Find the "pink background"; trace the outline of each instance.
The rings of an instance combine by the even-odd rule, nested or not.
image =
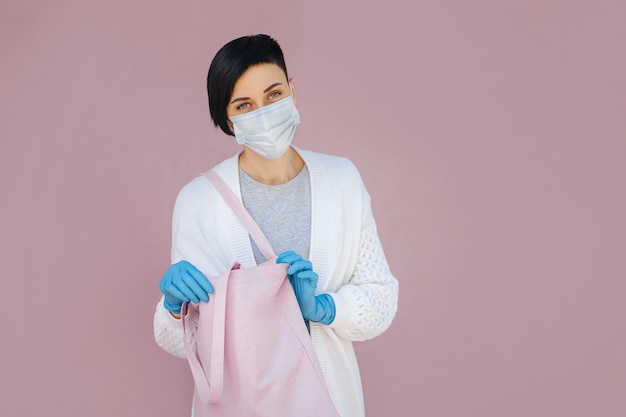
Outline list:
[[[177,191],[193,176],[236,152],[237,147],[210,124],[204,85],[209,62],[219,47],[232,38],[261,31],[276,37],[284,48],[291,77],[295,78],[302,121],[295,142],[299,147],[348,156],[359,166],[370,191],[380,233],[392,270],[401,282],[400,308],[392,328],[378,339],[357,344],[369,416],[487,417],[626,416],[625,190],[626,122],[626,3],[621,0],[449,1],[270,1],[266,2],[152,1],[13,1],[0,2],[0,117],[1,255],[0,414],[4,416],[188,416],[192,386],[187,363],[161,352],[152,339],[152,319],[160,278],[169,263],[170,217]]]

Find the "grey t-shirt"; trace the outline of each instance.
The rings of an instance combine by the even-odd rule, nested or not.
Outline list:
[[[242,198],[244,206],[263,232],[277,255],[287,250],[293,250],[299,254],[305,259],[309,258],[311,226],[311,194],[308,170],[305,166],[297,176],[288,182],[280,185],[268,185],[257,182],[239,168],[239,175]],[[252,240],[253,252],[258,265],[266,260]]]

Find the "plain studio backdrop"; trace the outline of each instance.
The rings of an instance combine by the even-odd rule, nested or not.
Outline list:
[[[218,48],[235,37],[263,32],[275,37],[284,49],[290,74],[295,80],[301,121],[294,144],[300,147],[349,157],[358,166],[370,192],[380,234],[392,271],[400,281],[399,311],[391,329],[376,339],[356,344],[363,379],[368,417],[400,416],[463,417],[621,417],[626,415],[626,226],[626,144],[626,3],[621,0],[445,1],[175,1],[1,1],[0,6],[0,140],[1,244],[0,415],[18,417],[188,416],[193,384],[187,363],[160,350],[153,340],[152,317],[159,295],[158,282],[169,264],[172,209],[178,190],[194,176],[238,151],[238,146],[210,123],[205,87],[207,67]]]

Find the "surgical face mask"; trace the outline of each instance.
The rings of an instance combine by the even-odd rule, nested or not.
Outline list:
[[[248,146],[252,150],[261,156],[268,159],[276,159],[283,155],[291,144],[296,128],[300,121],[300,116],[293,102],[293,98],[290,96],[251,112],[236,116],[230,117],[237,143]]]

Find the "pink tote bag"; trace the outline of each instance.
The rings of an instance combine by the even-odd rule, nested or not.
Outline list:
[[[185,348],[197,391],[194,404],[194,417],[339,417],[328,392],[318,360],[292,288],[286,276],[287,264],[276,264],[276,257],[269,243],[248,212],[222,179],[213,171],[202,174],[211,181],[242,221],[267,261],[255,267],[243,269],[237,262],[221,276],[210,278],[215,290],[209,302],[198,304],[199,312],[195,353],[187,344],[187,334],[191,331],[189,321],[182,320],[185,337]]]

